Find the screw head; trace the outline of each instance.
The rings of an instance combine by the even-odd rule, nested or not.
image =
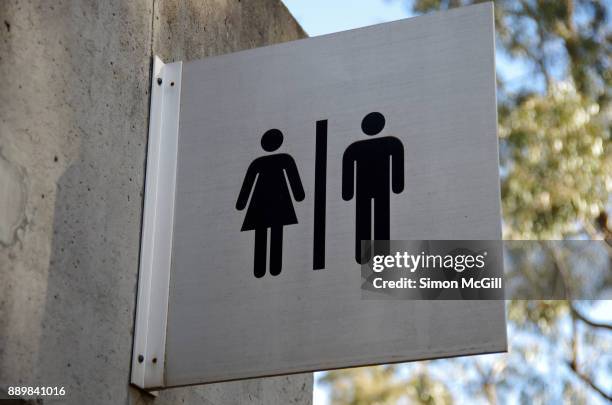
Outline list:
[[[157,82],[159,86],[160,85],[162,84],[162,78],[157,78]]]
[[[144,361],[144,357],[143,355],[139,355],[138,358],[138,362],[141,363]]]

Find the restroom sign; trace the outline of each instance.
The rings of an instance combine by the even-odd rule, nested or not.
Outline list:
[[[360,242],[371,240],[497,240],[501,235],[496,113],[493,8],[487,3],[376,26],[188,62],[164,64],[157,58],[153,69],[150,126],[137,312],[132,364],[132,384],[149,389],[348,367],[502,351],[506,348],[504,301],[362,300],[360,265],[372,259]]]

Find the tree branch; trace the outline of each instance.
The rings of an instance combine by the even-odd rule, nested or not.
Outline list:
[[[571,310],[572,324],[571,350],[572,352],[571,361],[567,362],[568,366],[574,373],[577,376],[594,390],[609,401],[612,401],[612,396],[608,395],[603,389],[596,385],[594,381],[586,374],[581,372],[579,368],[578,352],[579,348],[578,339],[578,330],[576,320],[579,319],[583,320],[584,319],[580,313],[576,309],[573,305],[572,301],[568,301],[568,304]]]
[[[593,381],[588,375],[581,372],[578,365],[578,340],[576,324],[575,320],[578,319],[590,326],[608,329],[612,329],[612,325],[595,322],[587,318],[578,311],[573,304],[571,290],[568,284],[568,278],[567,270],[560,254],[554,246],[546,245],[549,249],[552,255],[557,270],[561,276],[565,289],[568,298],[567,302],[571,312],[572,320],[572,360],[567,362],[568,366],[574,373],[577,376],[599,394],[609,401],[612,401],[612,396],[608,394]]]
[[[591,327],[600,328],[611,330],[612,330],[612,324],[609,324],[601,322],[594,321],[588,318],[577,310],[577,309],[572,302],[573,301],[568,301],[569,306],[572,313],[575,317]]]
[[[610,244],[612,244],[612,229],[609,227],[608,222],[608,215],[606,211],[602,210],[596,219],[596,223],[599,228],[603,234],[606,241]]]
[[[609,401],[612,401],[612,396],[603,391],[603,389],[596,385],[592,379],[587,375],[579,371],[576,365],[574,365],[570,362],[566,363],[574,373],[584,382],[597,392],[603,397]]]
[[[548,244],[546,245],[551,254],[555,267],[560,275],[565,289],[568,305],[572,315],[586,324],[592,327],[612,330],[612,325],[602,322],[593,321],[578,311],[573,302],[573,297],[572,290],[570,285],[569,272],[564,263],[561,255],[554,246]]]

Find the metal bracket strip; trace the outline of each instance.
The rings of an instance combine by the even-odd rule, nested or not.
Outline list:
[[[157,55],[154,59],[151,89],[150,118],[147,153],[146,179],[138,288],[131,379],[132,384],[144,389],[159,388],[164,386],[165,347],[172,248],[177,159],[182,61],[165,65]]]

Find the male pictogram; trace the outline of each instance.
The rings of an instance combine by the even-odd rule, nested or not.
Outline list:
[[[304,201],[305,193],[294,159],[286,153],[280,153],[260,157],[254,160],[249,166],[236,203],[236,209],[243,210],[246,206],[253,188],[252,194],[241,231],[255,230],[254,257],[254,274],[256,278],[264,277],[266,270],[266,264],[268,231],[270,227],[270,273],[274,276],[280,274],[282,267],[283,226],[298,223],[293,204],[292,194],[296,201]],[[283,141],[283,135],[279,129],[270,129],[262,136],[261,141],[262,148],[269,153],[278,149]]]
[[[372,240],[372,221],[374,229],[374,240],[390,240],[390,189],[397,194],[401,193],[404,188],[404,149],[400,139],[390,136],[385,136],[355,142],[348,147],[344,153],[342,165],[342,197],[346,202],[355,197],[356,205],[355,260],[361,264],[367,262],[369,258],[367,252],[361,252],[361,240]],[[366,135],[373,136],[379,134],[385,126],[385,118],[380,112],[372,112],[363,118],[361,126],[363,131]]]

